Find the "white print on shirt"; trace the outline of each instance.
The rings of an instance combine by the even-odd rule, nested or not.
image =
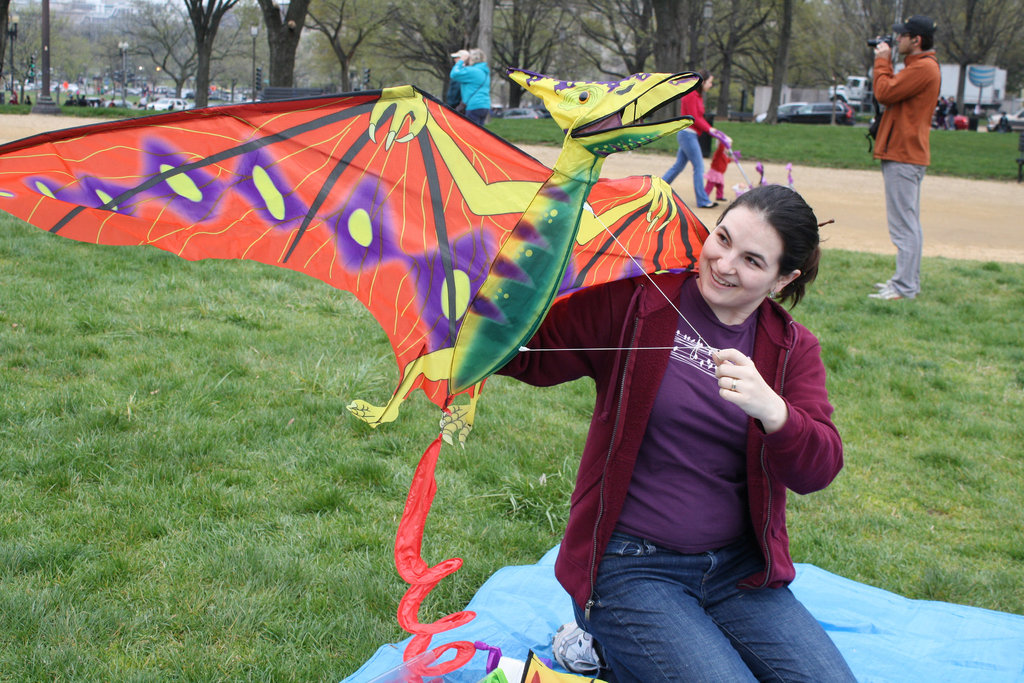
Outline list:
[[[674,343],[675,347],[670,354],[671,359],[691,366],[710,376],[715,376],[715,365],[712,359],[712,354],[715,349],[699,339],[684,334],[677,330],[675,334]]]

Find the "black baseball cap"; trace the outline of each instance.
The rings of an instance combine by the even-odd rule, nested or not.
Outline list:
[[[933,37],[936,27],[935,22],[929,17],[922,15],[915,15],[906,19],[901,23],[893,25],[893,31],[897,34],[907,33],[911,35]]]

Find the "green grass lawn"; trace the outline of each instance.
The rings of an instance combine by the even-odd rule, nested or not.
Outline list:
[[[65,116],[81,118],[98,118],[121,119],[153,114],[154,112],[132,107],[90,107],[68,106],[62,103],[59,107],[60,116]],[[8,105],[0,109],[0,113],[7,115],[26,115],[31,113],[32,105]]]
[[[405,586],[393,567],[392,543],[415,463],[436,432],[439,412],[420,395],[406,404],[399,422],[374,430],[349,416],[344,406],[354,397],[385,401],[398,377],[384,332],[351,296],[296,273],[246,262],[184,262],[152,249],[95,247],[60,239],[4,215],[0,219],[0,673],[3,680],[338,680],[354,671],[381,643],[403,639],[394,615]],[[911,597],[949,601],[1024,614],[1024,368],[1024,266],[926,258],[924,296],[914,302],[871,302],[863,295],[891,269],[891,257],[827,250],[819,279],[795,315],[820,336],[848,464],[834,485],[818,495],[790,497],[790,529],[795,559]],[[475,430],[466,448],[444,447],[438,471],[439,491],[423,543],[428,563],[459,555],[467,564],[433,593],[421,617],[424,622],[462,608],[487,577],[502,565],[532,563],[558,541],[594,396],[588,381],[541,391],[494,377],[485,389]],[[725,128],[749,158],[834,160],[833,135],[869,166],[859,129],[733,124]],[[978,177],[986,177],[1016,135],[934,133],[935,143],[993,145],[990,161],[978,161]]]
[[[353,397],[383,400],[397,375],[385,336],[352,297],[304,276],[247,262],[185,262],[155,250],[88,246],[60,239],[5,217],[0,225],[0,670],[10,680],[337,680],[355,670],[381,643],[403,638],[393,616],[404,585],[394,571],[391,546],[413,467],[436,430],[437,410],[421,397],[411,401],[398,422],[374,431],[348,415],[343,406]],[[1020,446],[1024,421],[1024,265],[925,259],[925,296],[913,303],[872,302],[863,295],[891,265],[887,257],[828,250],[819,280],[796,313],[822,340],[836,418],[846,444],[847,466],[833,487],[808,497],[792,496],[790,520],[795,558],[905,595],[1024,613],[1024,465]],[[486,577],[505,564],[531,563],[558,541],[593,396],[587,382],[542,391],[495,377],[485,389],[476,429],[465,450],[445,446],[439,468],[439,494],[429,521],[424,553],[430,563],[461,555],[467,565],[433,594],[423,620],[462,608]]]

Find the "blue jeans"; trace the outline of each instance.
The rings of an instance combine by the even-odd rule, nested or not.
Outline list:
[[[740,590],[736,583],[764,567],[761,555],[753,540],[745,540],[719,550],[689,555],[657,547],[646,540],[615,532],[599,567],[595,590],[595,602],[588,621],[582,609],[575,607],[577,622],[601,644],[606,662],[618,683],[670,681],[765,681],[852,682],[856,679],[836,647],[820,625],[787,588],[752,590]]]
[[[693,180],[697,207],[707,207],[713,203],[705,190],[704,183],[704,164],[699,142],[697,135],[684,129],[677,133],[678,149],[676,161],[664,175],[663,180],[670,184],[685,167],[688,161],[693,165]]]
[[[477,109],[467,110],[465,113],[466,117],[471,121],[482,127],[484,126],[490,109]]]

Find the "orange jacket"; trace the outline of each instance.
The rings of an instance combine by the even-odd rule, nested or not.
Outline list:
[[[905,57],[905,68],[895,74],[889,58],[876,58],[874,64],[874,91],[876,99],[886,107],[880,123],[874,149],[874,158],[926,166],[930,163],[929,135],[932,117],[940,91],[941,74],[934,49]]]

